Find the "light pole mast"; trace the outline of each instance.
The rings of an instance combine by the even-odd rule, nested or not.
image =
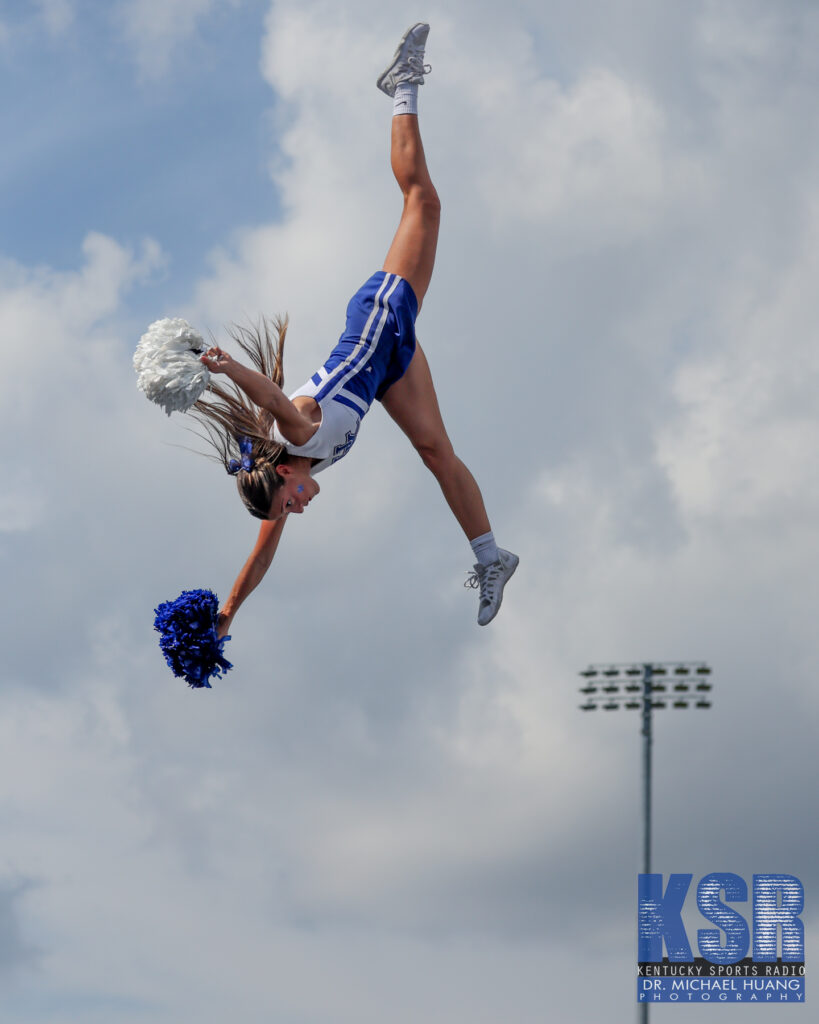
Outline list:
[[[667,695],[671,697],[671,708],[680,710],[692,707],[706,709],[711,707],[709,695],[713,685],[707,680],[712,671],[704,662],[646,662],[644,663],[611,663],[593,664],[579,673],[587,683],[579,689],[586,702],[580,705],[581,710],[592,711],[600,707],[608,711],[623,710],[641,710],[642,760],[643,840],[642,874],[651,874],[653,709],[664,709],[669,706]],[[647,1002],[639,1002],[638,1007],[639,1024],[649,1024],[649,1007]],[[676,680],[670,687],[665,681],[670,677]]]
[[[642,728],[643,748],[642,752],[643,766],[643,819],[644,823],[643,842],[643,874],[651,874],[651,821],[652,789],[652,747],[653,741],[652,718],[652,688],[653,666],[647,662],[643,667],[642,720]]]

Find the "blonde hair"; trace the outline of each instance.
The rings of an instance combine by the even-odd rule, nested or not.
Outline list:
[[[275,418],[271,412],[254,404],[236,385],[229,381],[223,383],[212,375],[205,396],[195,403],[190,412],[205,430],[201,435],[216,451],[216,457],[230,473],[233,459],[241,463],[240,439],[247,438],[252,442],[251,456],[253,464],[251,469],[240,468],[236,474],[237,489],[247,510],[257,518],[267,519],[276,493],[283,480],[275,468],[288,460],[284,446],[272,440]],[[228,332],[256,369],[283,388],[283,351],[289,320],[285,317],[264,318],[256,325],[249,327],[233,325]]]

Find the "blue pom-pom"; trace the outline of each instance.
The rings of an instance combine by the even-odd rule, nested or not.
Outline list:
[[[219,677],[233,666],[223,656],[224,645],[230,637],[217,638],[218,601],[213,591],[197,589],[183,592],[176,600],[162,603],[155,610],[154,628],[160,633],[160,648],[175,676],[184,677],[190,686],[195,688],[210,687],[209,679]]]

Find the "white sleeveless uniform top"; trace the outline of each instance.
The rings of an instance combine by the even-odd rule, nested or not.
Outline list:
[[[350,403],[339,401],[335,397],[323,399],[316,397],[321,384],[315,385],[312,377],[305,385],[289,396],[291,400],[302,395],[312,397],[318,402],[322,416],[319,428],[306,444],[297,447],[285,439],[276,425],[273,431],[273,440],[283,445],[289,454],[319,460],[312,468],[313,473],[319,472],[341,459],[348,453],[356,438],[365,410],[358,410]]]

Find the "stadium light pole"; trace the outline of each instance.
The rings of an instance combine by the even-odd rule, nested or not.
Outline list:
[[[582,711],[607,710],[639,710],[641,714],[643,822],[643,874],[651,874],[653,711],[669,707],[666,695],[671,696],[671,709],[711,708],[711,668],[703,662],[646,662],[642,663],[595,663],[579,673],[587,684],[579,689],[586,701],[579,706]],[[638,1003],[638,1020],[643,1024],[648,1024],[648,1002]],[[676,680],[669,684],[668,679]]]

